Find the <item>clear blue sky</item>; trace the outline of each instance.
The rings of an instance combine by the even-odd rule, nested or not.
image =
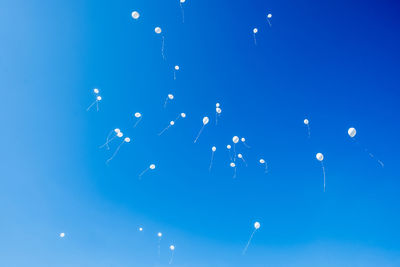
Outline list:
[[[42,1],[6,0],[0,2],[0,119],[1,123],[0,186],[0,266],[84,266],[89,267],[168,266],[170,244],[176,244],[173,266],[179,267],[275,266],[400,266],[399,135],[400,5],[394,1],[293,1],[209,1],[187,0],[184,5],[185,21],[183,25],[178,0],[156,1]],[[233,135],[246,136],[251,149],[238,146],[248,162],[248,167],[238,166],[237,178],[233,179],[226,147]],[[117,126],[134,141],[122,146],[120,152],[108,166],[104,163],[112,152],[99,149],[109,131]],[[85,110],[94,98],[91,90],[98,87],[103,98],[99,112]],[[260,221],[261,227],[245,255],[240,254],[251,232],[254,221]],[[156,134],[181,112],[187,113],[187,118],[178,122],[161,137]],[[317,151],[325,155],[327,190],[324,194],[321,165],[315,158]],[[161,57],[161,37],[153,33],[156,25],[164,29],[166,62]],[[205,114],[211,118],[197,144],[192,144]],[[153,161],[158,167],[139,180],[137,175]],[[363,151],[364,146],[386,164],[383,169]],[[357,129],[358,147],[346,134],[351,125]],[[216,102],[220,102],[223,112],[217,127],[214,120]],[[213,171],[208,173],[212,145],[217,146]],[[133,128],[133,114],[138,111],[144,116],[137,128]],[[258,161],[261,156],[268,162],[269,172],[266,176]],[[157,231],[162,231],[161,256],[157,257]],[[163,104],[167,93],[174,93],[175,99],[163,110]],[[308,138],[303,120],[306,116],[310,121],[312,138]],[[182,66],[174,82],[172,69],[176,63]],[[135,9],[142,15],[137,22],[130,17]],[[259,29],[255,47],[252,32],[254,26]],[[267,25],[266,16],[270,11],[272,27]],[[64,240],[57,237],[60,232],[66,232]]]

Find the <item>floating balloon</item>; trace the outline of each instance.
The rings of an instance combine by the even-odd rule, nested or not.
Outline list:
[[[98,112],[99,108],[99,103],[102,99],[102,97],[98,95],[99,93],[99,89],[95,88],[94,87],[93,91],[95,95],[95,101],[90,104],[86,111],[88,111],[95,105],[96,105],[96,109]]]
[[[131,14],[132,18],[136,20],[140,17],[140,16],[139,12],[135,11],[134,10]]]
[[[175,65],[173,75],[174,73],[174,80],[176,80],[176,72],[179,71],[180,68],[179,65]]]
[[[236,145],[239,141],[239,137],[238,136],[234,136],[232,139],[233,143],[234,143],[233,148],[234,146],[234,162],[236,159]]]
[[[316,159],[321,162],[322,169],[323,173],[324,183],[324,191],[325,193],[326,183],[325,170],[323,162],[324,158],[324,155],[321,153],[317,153],[316,155]]]
[[[304,121],[304,123],[307,127],[308,132],[308,136],[310,139],[310,131],[309,120],[308,119],[304,119],[303,123]]]
[[[164,46],[165,40],[164,35],[162,35],[161,53],[163,59],[165,60],[164,50]],[[162,29],[160,27],[156,27],[154,31],[155,31],[156,34],[160,34],[162,33]]]
[[[169,249],[171,250],[171,257],[169,263],[170,265],[172,263],[174,254],[175,246],[174,245],[170,245]]]
[[[241,139],[241,141],[245,147],[249,148],[251,147],[247,145],[246,140],[243,136]]]
[[[230,165],[231,168],[234,168],[234,173],[233,178],[236,178],[236,164],[233,162],[231,162]]]
[[[59,234],[60,238],[64,238],[65,237],[65,233],[61,233]]]
[[[170,121],[169,125],[162,130],[158,135],[160,136],[161,135],[172,126],[175,125],[175,124],[178,119],[182,118],[186,118],[186,114],[184,113],[180,113],[175,120],[175,121]]]
[[[165,100],[164,104],[164,108],[166,108],[167,103],[169,100],[173,100],[174,99],[174,95],[172,94],[168,94]]]
[[[348,129],[348,135],[352,138],[354,138],[356,134],[356,129],[352,127]]]
[[[149,164],[151,165],[139,174],[139,178],[140,180],[142,176],[149,170],[153,170],[157,167],[156,166],[155,164]]]
[[[209,171],[211,171],[213,162],[214,154],[216,150],[216,148],[214,145],[211,150],[212,150],[211,161],[210,162]]]
[[[256,231],[260,228],[260,224],[259,222],[255,222],[254,225],[254,229],[244,249],[242,253],[244,255],[246,253],[252,239]]]
[[[355,137],[357,132],[355,128],[352,127],[348,129],[348,134],[355,143],[360,146],[360,145],[356,139]],[[374,157],[376,156],[370,152],[369,152],[367,148],[364,148],[364,151],[368,154],[371,159],[375,160],[379,163],[381,167],[384,167],[384,163],[380,160]]]
[[[227,145],[226,147],[228,150],[228,154],[231,162],[232,161],[233,161],[231,154],[231,150],[229,149],[231,149],[231,145]]]
[[[269,13],[267,16],[267,20],[270,27],[273,25],[271,23],[270,20],[272,18],[272,14]]]
[[[142,119],[142,114],[138,112],[137,111],[134,115],[136,119],[136,123],[134,125],[134,129]]]
[[[160,244],[162,236],[162,233],[160,232],[157,234],[158,238],[158,257],[160,257]]]
[[[141,227],[139,227],[139,231],[142,232],[143,230],[143,228]]]
[[[120,149],[120,148],[123,144],[124,143],[130,143],[131,139],[128,137],[124,138],[123,140],[117,148],[113,154],[112,157],[107,160],[106,163],[107,164],[115,157]],[[122,132],[120,132],[116,135],[119,137],[122,137],[123,136]]]
[[[209,123],[209,119],[208,117],[204,117],[202,121],[203,123],[203,125],[200,130],[195,140],[194,139],[194,143],[196,143],[202,132],[206,124],[207,125]]]
[[[220,107],[220,103],[216,103],[216,126],[218,122],[218,118],[220,117],[222,111]]]
[[[269,173],[268,172],[268,165],[265,160],[261,158],[260,161],[259,159],[260,164],[265,165],[265,174]]]
[[[119,128],[115,128],[114,130],[111,130],[106,139],[106,142],[98,148],[103,148],[105,145],[108,151],[109,149],[109,148],[108,144],[117,137],[122,137],[123,135],[123,134],[120,130]],[[114,133],[114,135],[110,140],[110,138],[113,133]]]
[[[247,163],[244,158],[242,154],[239,153],[238,156],[238,158],[242,159],[242,160],[245,164],[247,167]]]
[[[258,33],[258,29],[256,28],[253,29],[253,34],[255,46],[256,44],[257,46],[256,35]]]

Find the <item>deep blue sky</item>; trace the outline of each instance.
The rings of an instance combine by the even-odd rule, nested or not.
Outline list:
[[[293,1],[205,1],[189,0],[184,4],[185,20],[183,25],[178,0],[158,1],[44,1],[4,0],[0,2],[0,119],[1,123],[0,188],[0,266],[84,266],[88,267],[151,266],[168,266],[169,254],[168,246],[173,243],[176,247],[173,266],[261,266],[400,266],[400,256],[399,143],[400,25],[400,5],[394,1]],[[234,135],[245,136],[251,149],[238,146],[248,162],[249,167],[239,166],[236,180],[232,178],[226,146]],[[99,150],[109,131],[117,126],[134,141],[122,146],[120,152],[108,166],[104,163],[113,151]],[[103,98],[99,112],[85,110],[94,98],[91,90],[98,87]],[[245,256],[241,254],[256,220],[262,224]],[[325,155],[327,190],[323,192],[321,164],[314,157],[318,151]],[[182,111],[188,115],[162,136],[156,134]],[[160,57],[161,37],[153,33],[156,25],[164,29],[166,62]],[[205,114],[211,118],[197,144],[192,144]],[[139,181],[137,175],[152,162],[157,164],[156,170],[148,173]],[[363,151],[364,146],[386,164],[383,169]],[[358,145],[350,140],[346,130],[353,125],[357,130]],[[217,127],[214,120],[216,102],[220,102],[223,112]],[[208,172],[212,144],[217,146],[213,171]],[[133,114],[139,110],[144,118],[134,130]],[[157,257],[157,231],[164,233],[161,243],[161,257]],[[264,157],[270,166],[266,176],[257,160]],[[310,140],[302,120],[306,117],[310,119],[311,136]],[[169,92],[176,96],[164,110],[163,102]],[[176,63],[182,66],[174,82],[172,69]],[[142,16],[136,22],[130,17],[133,10],[138,10]],[[254,26],[259,29],[256,47],[251,33]],[[266,13],[273,13],[271,28],[266,21]],[[60,232],[66,232],[64,240],[57,237]],[[145,229],[141,234],[137,229],[140,225]]]

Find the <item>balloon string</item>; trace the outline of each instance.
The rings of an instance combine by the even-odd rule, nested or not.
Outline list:
[[[139,174],[139,179],[150,169],[148,168],[147,168]]]
[[[375,160],[379,163],[382,168],[384,167],[384,163],[380,160],[378,159],[370,152],[369,151],[367,148],[364,148],[364,150],[368,155],[371,159]],[[358,146],[362,148],[362,147],[358,141],[354,136],[352,139],[356,144]]]
[[[236,171],[236,167],[237,168],[235,165],[234,169],[234,173],[233,178],[236,178],[237,169]]]
[[[257,229],[255,229],[252,233],[242,253],[244,256],[246,252],[255,233]]]
[[[265,174],[269,173],[268,172],[268,165],[266,161],[265,163]]]
[[[247,168],[248,165],[244,158],[242,156],[242,159],[246,166]]]
[[[310,127],[307,123],[308,132],[308,136],[310,139]]]
[[[104,148],[102,147],[107,146],[107,150],[109,150],[109,148],[108,144],[118,136],[116,135],[110,139],[109,138],[108,136],[107,139],[106,143],[105,143],[98,148]]]
[[[171,257],[169,263],[169,265],[172,263],[174,255],[174,251],[172,249]]]
[[[325,170],[322,160],[321,163],[323,172],[324,182],[324,193],[326,190],[325,191],[326,188],[326,179]]]
[[[166,108],[167,102],[168,101],[168,97],[167,97],[164,103],[163,107]]]
[[[87,109],[86,111],[89,111],[92,106],[98,102],[96,99]]]
[[[256,34],[254,33],[253,32],[254,40],[255,45],[257,45],[256,38]]]
[[[174,77],[174,80],[176,80],[176,74],[175,69],[173,73]]]
[[[243,143],[245,147],[250,149],[251,148],[248,144],[247,146],[247,143],[243,142]]]
[[[142,117],[140,117],[138,121],[137,119],[137,121],[134,125],[134,128],[137,126],[140,121],[141,121]]]
[[[271,28],[272,26],[269,19],[267,18],[268,23]]]
[[[181,2],[180,4],[182,16],[182,23],[184,23],[184,10]]]
[[[196,143],[204,128],[204,123],[200,130],[195,140],[194,139],[194,143]]]
[[[164,49],[164,36],[162,36],[162,43],[161,52],[163,59],[164,60],[165,60]]]
[[[171,124],[169,125],[161,131],[158,135],[159,136],[161,136],[166,130],[170,128]]]
[[[161,236],[158,241],[158,257],[160,257],[160,246]]]
[[[216,126],[218,122],[218,113],[216,111],[216,117],[215,115],[216,119]]]
[[[122,145],[125,141],[123,140],[117,148],[113,154],[112,157],[107,160],[106,163],[107,164],[115,157],[119,150]]]
[[[96,109],[98,113],[99,109],[99,104],[98,103],[100,102],[96,100]]]
[[[209,171],[211,171],[212,167],[213,160],[214,156],[214,151],[212,151],[211,161],[210,162]]]

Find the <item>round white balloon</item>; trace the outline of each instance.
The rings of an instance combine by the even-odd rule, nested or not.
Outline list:
[[[155,29],[155,33],[160,34],[162,31],[160,27],[156,27]]]
[[[319,161],[323,161],[324,157],[322,153],[317,153],[316,155],[316,159]]]
[[[348,135],[352,138],[356,136],[356,129],[352,127],[348,129]]]
[[[137,11],[133,11],[132,14],[131,13],[133,19],[138,19],[140,15]]]
[[[260,227],[260,223],[259,222],[255,222],[254,224],[254,228],[257,229],[261,228]]]

